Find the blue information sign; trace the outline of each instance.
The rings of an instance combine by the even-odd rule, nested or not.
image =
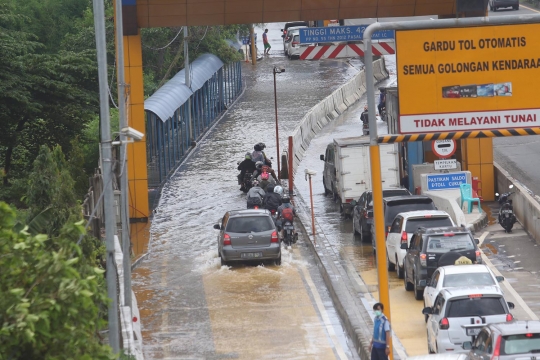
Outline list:
[[[460,184],[464,184],[467,183],[467,176],[465,172],[455,172],[457,173],[452,173],[432,174],[426,175],[427,179],[427,183],[428,191],[433,190],[438,190],[455,189],[460,188]]]
[[[355,25],[351,26],[336,26],[303,28],[299,29],[300,35],[300,43],[338,42],[347,41],[356,41],[363,40],[363,34],[368,25]],[[374,33],[372,37],[373,40],[382,39],[394,39],[394,30],[382,30]]]

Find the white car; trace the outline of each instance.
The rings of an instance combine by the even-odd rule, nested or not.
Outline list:
[[[499,283],[505,279],[501,276],[495,276],[488,266],[483,264],[475,264],[473,265],[456,265],[444,266],[437,269],[432,276],[432,278],[428,281],[424,290],[424,307],[432,307],[437,295],[445,288],[473,286],[495,286],[499,287]],[[428,316],[425,317],[427,322]]]
[[[397,214],[393,221],[386,239],[386,245],[388,261],[388,270],[392,271],[396,270],[398,278],[402,279],[404,275],[403,266],[403,262],[412,236],[419,227],[430,228],[437,227],[456,226],[448,213],[438,210],[419,210],[415,211],[405,212]]]
[[[287,54],[288,58],[291,59],[295,57],[299,59],[301,55],[305,49],[307,47],[314,44],[300,44],[299,37],[299,35],[294,35],[292,39],[293,40],[288,43]]]
[[[437,296],[433,306],[424,308],[422,313],[429,316],[427,324],[427,337],[428,349],[430,353],[465,352],[461,345],[479,334],[481,329],[487,324],[508,322],[514,319],[509,310],[515,308],[513,303],[507,303],[500,288],[496,286],[472,286],[464,287],[443,289]]]
[[[284,38],[283,37],[283,42],[285,55],[289,56],[288,51],[288,50],[290,46],[291,41],[292,42],[295,35],[299,35],[300,30],[299,29],[303,28],[307,28],[307,26],[297,26],[293,27],[289,27],[287,31]]]

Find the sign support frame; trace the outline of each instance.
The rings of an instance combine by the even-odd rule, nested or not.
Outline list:
[[[376,31],[385,30],[411,30],[451,28],[481,26],[508,25],[534,23],[540,23],[540,15],[509,15],[511,16],[496,17],[492,18],[488,17],[424,20],[411,22],[405,21],[383,23],[377,22],[370,25],[364,30],[364,41],[366,48],[364,60],[365,66],[370,137],[371,173],[373,186],[372,190],[374,207],[374,221],[376,241],[376,254],[379,285],[379,301],[385,305],[385,314],[390,320],[391,315],[388,277],[388,272],[386,268],[386,257],[384,233],[384,218],[382,198],[382,183],[375,181],[381,178],[381,168],[379,152],[379,140],[376,122],[373,62],[372,43],[372,36]],[[391,343],[390,359],[393,360],[393,351]]]

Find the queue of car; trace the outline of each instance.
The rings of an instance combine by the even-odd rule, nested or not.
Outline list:
[[[412,291],[416,299],[424,301],[423,313],[426,323],[428,349],[430,354],[455,354],[455,360],[481,360],[526,359],[536,360],[535,354],[540,352],[540,321],[516,321],[510,311],[514,308],[514,304],[505,300],[503,292],[499,284],[505,277],[495,275],[482,261],[479,242],[465,226],[457,226],[448,213],[438,210],[430,198],[411,194],[405,189],[384,189],[383,194],[387,263],[388,271],[396,271],[398,278],[403,278],[405,291]],[[374,236],[372,191],[365,191],[353,205],[353,231],[365,243],[371,238],[373,250],[377,251]]]

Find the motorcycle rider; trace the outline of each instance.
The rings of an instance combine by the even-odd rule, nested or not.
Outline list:
[[[368,108],[368,104],[364,105],[364,111],[361,113],[360,118],[363,124],[363,133],[364,135],[368,135],[369,133],[369,125]]]
[[[265,209],[269,210],[273,210],[277,211],[279,207],[282,203],[281,196],[277,193],[274,192],[274,185],[270,183],[267,187],[267,191],[266,194],[263,199],[264,207]]]
[[[290,198],[286,194],[282,199],[282,205],[279,206],[277,211],[278,215],[276,223],[278,230],[280,234],[280,238],[283,238],[283,232],[282,225],[285,221],[289,221],[293,225],[294,216],[296,216],[296,211],[294,207],[290,202]],[[298,235],[295,229],[293,232],[293,241],[296,242]],[[284,210],[289,209],[291,210]]]
[[[379,87],[380,92],[379,99],[379,104],[378,106],[379,114],[382,118],[382,109],[386,107],[386,89],[381,87],[380,89]]]
[[[266,194],[264,190],[260,187],[258,181],[254,180],[252,184],[253,185],[251,189],[247,192],[247,207],[248,209],[252,209],[256,206],[261,207],[263,203],[263,198],[264,198]]]
[[[274,192],[279,194],[281,196],[283,195],[283,191],[284,191],[282,186],[277,185],[277,186],[274,187]]]
[[[241,186],[240,190],[245,190],[244,187],[244,177],[246,173],[252,173],[256,170],[256,166],[254,162],[251,159],[251,153],[247,152],[245,155],[245,159],[240,163],[237,169],[241,171],[239,175],[238,176],[238,182]]]
[[[272,163],[270,159],[268,158],[264,152],[264,150],[266,146],[262,141],[254,146],[254,150],[252,154],[252,158],[254,162],[261,161],[266,165],[267,165],[271,168]]]
[[[271,175],[274,180],[275,183],[279,183],[279,181],[276,176],[274,170],[266,165],[261,161],[257,161],[255,165],[256,165],[256,169],[253,173],[252,176],[252,180],[258,179],[258,176],[265,170]],[[266,166],[264,170],[263,167]]]

